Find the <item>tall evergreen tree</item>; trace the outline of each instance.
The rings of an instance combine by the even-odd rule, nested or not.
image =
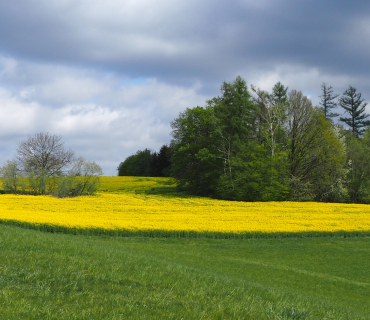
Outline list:
[[[337,113],[331,112],[331,109],[333,109],[337,107],[337,102],[334,100],[340,95],[338,94],[333,94],[333,87],[329,86],[324,82],[321,87],[322,92],[320,104],[320,108],[322,111],[324,115],[326,120],[332,121],[332,118],[339,116],[339,114]]]
[[[275,103],[276,104],[281,105],[285,105],[287,102],[287,95],[288,87],[285,87],[279,80],[274,86],[272,90],[272,97]]]
[[[230,191],[230,195],[236,190],[233,181],[236,173],[234,169],[236,169],[234,163],[235,158],[241,146],[252,139],[256,136],[256,129],[257,107],[253,102],[252,97],[249,92],[246,82],[242,77],[238,76],[233,82],[223,82],[221,89],[222,95],[207,102],[209,108],[213,108],[216,120],[217,131],[221,138],[218,148],[218,153],[217,157],[224,161],[223,174],[222,178],[223,182],[221,189]]]
[[[357,93],[357,91],[353,86],[349,86],[347,90],[345,91],[340,99],[339,103],[342,108],[346,110],[344,111],[349,114],[349,117],[340,117],[340,121],[344,122],[350,127],[351,131],[354,135],[357,139],[363,132],[365,127],[370,125],[370,120],[364,120],[370,116],[370,115],[365,113],[365,108],[367,104],[361,96],[361,93]]]

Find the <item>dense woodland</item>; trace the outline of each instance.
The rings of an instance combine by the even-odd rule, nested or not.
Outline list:
[[[370,116],[364,112],[366,103],[359,92],[351,86],[340,96],[334,93],[333,88],[323,82],[320,106],[314,107],[310,100],[299,91],[290,90],[278,81],[270,93],[251,86],[248,88],[244,79],[238,76],[233,82],[224,82],[221,87],[221,95],[207,101],[204,107],[189,108],[182,112],[171,122],[172,132],[172,140],[170,146],[163,146],[158,154],[147,149],[129,157],[119,165],[119,175],[171,176],[176,179],[180,187],[193,194],[208,196],[223,199],[249,201],[280,201],[284,200],[337,202],[370,203],[370,122],[366,119]],[[338,108],[344,111],[341,115],[334,112]]]
[[[158,177],[167,177],[171,175],[170,170],[171,166],[172,148],[166,145],[163,145],[158,153],[154,152],[149,149],[141,150],[138,151],[134,154],[128,157],[125,161],[120,163],[117,170],[119,176],[135,176]]]

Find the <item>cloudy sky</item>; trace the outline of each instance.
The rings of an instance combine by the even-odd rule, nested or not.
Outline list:
[[[66,147],[74,150],[76,154],[101,165],[106,175],[116,175],[118,164],[139,149],[149,148],[155,150],[170,141],[170,121],[187,107],[203,106],[206,100],[218,95],[222,81],[233,81],[239,74],[250,84],[268,90],[278,81],[309,96],[318,105],[322,81],[331,85],[336,93],[342,93],[350,85],[356,87],[366,101],[370,101],[370,2],[359,0],[352,1],[336,0],[234,0],[230,1],[206,0],[0,0],[0,165],[13,158],[18,142],[38,132],[48,132],[61,135]]]

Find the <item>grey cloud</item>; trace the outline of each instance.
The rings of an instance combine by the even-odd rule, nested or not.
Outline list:
[[[2,3],[0,7],[0,38],[2,51],[11,55],[38,60],[96,67],[134,77],[154,77],[160,80],[188,84],[195,79],[215,83],[233,74],[244,65],[256,68],[267,69],[279,63],[293,63],[319,67],[332,72],[363,72],[363,65],[368,63],[361,50],[353,51],[354,46],[346,47],[345,40],[351,35],[355,43],[361,42],[352,25],[360,17],[369,12],[369,4],[365,1],[356,1],[356,5],[347,1],[265,1],[258,5],[250,1],[225,2],[221,1],[139,1],[132,2],[110,1],[64,1],[60,2],[16,0]],[[353,63],[352,56],[359,58]]]
[[[13,76],[14,66],[20,65],[24,67],[16,71],[13,85],[8,88],[0,86],[0,109],[2,116],[0,120],[0,164],[13,156],[18,142],[28,136],[41,131],[54,133],[62,135],[67,146],[75,150],[77,155],[96,161],[102,165],[105,173],[110,175],[115,174],[118,163],[139,149],[149,148],[158,149],[161,145],[170,142],[170,127],[169,122],[187,107],[191,107],[203,103],[206,97],[198,93],[199,86],[187,88],[179,86],[161,83],[154,79],[143,80],[136,84],[128,79],[127,83],[119,84],[121,78],[112,76],[108,77],[98,73],[94,75],[86,70],[47,66],[30,63],[6,60],[3,64],[3,71],[0,75],[0,83],[4,83],[6,77]],[[27,81],[16,83],[16,77],[32,79],[32,72],[37,73],[38,68],[43,74],[45,68],[49,71],[48,76],[43,76],[33,85]],[[94,101],[83,101],[91,98],[95,97]],[[108,164],[113,162],[117,163],[113,166]]]

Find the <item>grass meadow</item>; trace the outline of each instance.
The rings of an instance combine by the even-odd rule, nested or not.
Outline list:
[[[45,197],[0,195],[0,319],[370,319],[370,263],[369,206],[291,203],[250,204],[191,197],[179,193],[169,179],[104,177],[99,194],[90,198],[60,199]],[[282,224],[275,223],[280,229],[272,229],[271,219],[284,220]],[[233,229],[232,219],[236,219],[245,229]],[[215,220],[221,219],[222,224],[209,220],[209,212],[214,212]],[[89,217],[98,224],[84,224]],[[249,224],[242,220],[243,215],[249,219]],[[187,219],[187,224],[182,224],[181,219]],[[181,227],[176,229],[176,219]],[[196,220],[197,213],[203,220]],[[268,219],[263,218],[264,211]]]

